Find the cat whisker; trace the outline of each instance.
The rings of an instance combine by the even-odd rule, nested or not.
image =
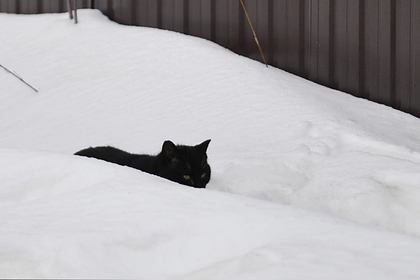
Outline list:
[[[183,155],[183,157],[187,168],[190,172],[192,170],[190,165],[189,158]]]
[[[201,167],[204,168],[208,165],[207,164],[206,157],[204,157],[201,163]]]

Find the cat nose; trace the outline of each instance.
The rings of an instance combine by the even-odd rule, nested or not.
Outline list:
[[[205,188],[206,185],[204,184],[194,184],[193,182],[192,186],[195,188]]]
[[[205,188],[206,184],[201,183],[199,179],[191,179],[191,185],[195,188]],[[196,182],[198,183],[195,183]]]

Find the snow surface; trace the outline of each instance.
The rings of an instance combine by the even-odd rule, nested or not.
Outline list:
[[[407,114],[327,88],[235,54],[211,42],[178,33],[148,28],[123,26],[112,22],[95,10],[80,10],[78,26],[71,23],[67,14],[21,15],[0,14],[0,64],[14,71],[37,89],[38,94],[6,71],[0,71],[0,269],[0,277],[59,278],[212,279],[420,279],[420,120]],[[131,169],[92,159],[73,156],[74,152],[89,146],[111,145],[136,153],[157,153],[166,138],[181,144],[193,145],[212,138],[208,153],[213,177],[206,189],[194,189]]]

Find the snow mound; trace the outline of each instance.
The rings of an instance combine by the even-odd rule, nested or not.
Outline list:
[[[277,279],[279,274],[291,279],[320,279],[317,277],[352,279],[356,278],[409,279],[416,276],[420,251],[420,239],[381,231],[291,207],[227,194],[212,190],[188,188],[135,170],[85,158],[45,153],[2,149],[1,165],[9,167],[0,171],[2,181],[0,257],[0,277],[5,278],[73,278],[211,279]]]

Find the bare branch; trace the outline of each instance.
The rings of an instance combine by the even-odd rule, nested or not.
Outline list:
[[[70,0],[67,0],[67,7],[71,21],[73,19],[72,8],[71,7]]]
[[[79,23],[78,22],[77,15],[77,1],[75,0],[73,0],[73,4],[74,14],[75,24]]]
[[[13,75],[23,82],[24,83],[31,88],[36,92],[38,92],[38,90],[36,89],[20,77],[17,73],[13,72],[4,66],[0,64],[0,68],[1,67],[7,72]]]
[[[77,14],[77,1],[75,0],[67,0],[67,7],[70,17],[71,21],[74,17],[75,22],[76,25],[78,23]],[[73,18],[73,9],[74,11],[74,16]]]
[[[265,58],[255,31],[253,26],[246,8],[244,3],[243,0],[240,0],[240,2],[245,13],[245,15],[251,28],[254,38],[255,41],[257,45],[263,60],[267,68],[268,66],[268,65]]]

